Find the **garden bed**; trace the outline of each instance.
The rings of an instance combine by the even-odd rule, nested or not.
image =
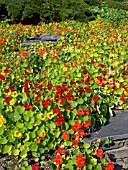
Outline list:
[[[46,162],[50,160],[50,163],[53,169],[61,170],[68,169],[72,170],[77,169],[85,169],[106,170],[110,167],[114,170],[114,163],[106,161],[100,141],[92,144],[86,141],[92,131],[90,127],[94,127],[96,122],[100,121],[102,125],[106,123],[109,115],[112,115],[112,108],[117,105],[119,109],[128,110],[127,102],[128,94],[128,70],[127,55],[128,51],[127,44],[128,39],[126,37],[128,29],[125,20],[120,21],[120,26],[115,29],[114,22],[109,22],[99,17],[98,19],[87,24],[68,20],[59,23],[41,24],[37,26],[24,26],[21,24],[9,25],[1,21],[0,30],[0,51],[1,55],[0,66],[0,121],[0,153],[3,158],[6,154],[6,159],[18,158],[14,161],[14,166],[17,159],[21,161],[19,164],[18,170],[29,170],[40,167],[42,162],[44,167],[46,167]],[[22,46],[22,44],[29,36],[37,36],[43,34],[51,34],[54,32],[59,35],[66,35],[66,37],[60,37],[57,41],[56,45],[46,42],[38,44],[35,43],[29,46]],[[16,37],[13,35],[18,32]]]

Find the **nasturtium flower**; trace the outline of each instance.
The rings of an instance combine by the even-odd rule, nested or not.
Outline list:
[[[32,170],[39,170],[39,168],[37,164],[36,163],[32,166]]]
[[[36,143],[39,144],[40,144],[40,138],[38,136],[35,140]]]
[[[46,133],[43,129],[40,133],[40,137],[43,138],[46,136]]]
[[[8,111],[12,112],[13,111],[12,106],[8,106],[7,108],[7,112]]]
[[[63,67],[63,71],[67,71],[67,67]]]
[[[82,154],[79,154],[77,158],[76,159],[76,165],[81,168],[85,166],[86,162],[85,163],[85,159]]]
[[[17,94],[18,95],[16,91],[15,91],[13,92],[12,92],[11,96],[15,98],[16,96],[17,98]]]
[[[69,140],[70,136],[69,136],[68,132],[64,132],[62,136],[63,139],[65,140]]]
[[[108,162],[107,167],[106,165],[106,170],[114,170],[114,163],[112,162]]]
[[[11,96],[12,94],[12,92],[10,90],[8,93],[8,96]]]
[[[40,116],[40,120],[45,120],[46,119],[46,115],[45,117],[41,112]]]
[[[53,161],[57,164],[62,164],[63,160],[62,161],[62,156],[61,155],[57,155],[54,159]]]
[[[4,128],[6,131],[9,130],[9,127],[5,126],[4,127]]]
[[[72,72],[76,71],[75,70],[75,68],[71,67],[70,70]]]
[[[9,103],[11,104],[9,105],[14,105],[15,104],[15,100],[13,99],[12,100],[11,99]]]
[[[14,137],[18,138],[18,137],[22,136],[21,135],[20,131],[15,131],[14,133]]]
[[[57,151],[57,153],[61,154],[60,155],[64,153],[64,149],[62,148],[58,148]]]
[[[97,149],[96,156],[100,158],[104,157],[103,156],[103,150],[101,149]]]
[[[4,119],[3,115],[1,113],[0,115],[0,127],[3,125]]]
[[[48,118],[51,119],[54,117],[53,112],[49,112],[47,115]]]

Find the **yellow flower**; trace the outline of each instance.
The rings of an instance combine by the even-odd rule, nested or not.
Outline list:
[[[13,97],[17,97],[17,95],[18,95],[16,91],[12,92],[11,96]]]
[[[11,96],[12,92],[10,90],[8,93],[8,96]]]
[[[45,120],[46,118],[47,117],[42,114],[40,114],[40,120]]]
[[[3,123],[0,119],[0,127],[2,127]]]
[[[65,38],[63,36],[60,38],[63,42]]]
[[[6,131],[9,130],[9,127],[5,126],[4,127],[4,128]]]
[[[6,67],[4,67],[3,66],[2,71],[6,70]]]
[[[67,67],[65,67],[64,66],[63,71],[67,71]]]
[[[0,115],[0,127],[3,125],[4,119],[3,115],[1,113]]]
[[[12,100],[11,99],[9,103],[11,104],[9,105],[14,105],[15,104],[15,100],[13,99]]]
[[[14,137],[18,137],[17,138],[21,136],[21,133],[19,131],[15,131],[14,133]]]
[[[94,57],[98,57],[98,54],[96,53],[93,54]]]
[[[49,112],[47,116],[50,120],[51,119],[54,117],[53,112]]]
[[[7,111],[11,111],[12,112],[13,111],[12,106],[8,106],[7,109]]]
[[[76,70],[72,67],[71,69],[70,67],[70,71],[73,72]]]
[[[40,137],[43,138],[46,136],[46,133],[43,129],[40,133]]]
[[[3,75],[4,77],[5,74],[3,70],[1,73],[1,75]]]

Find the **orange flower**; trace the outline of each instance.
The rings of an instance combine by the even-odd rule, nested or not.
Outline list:
[[[113,162],[108,162],[107,167],[106,165],[106,170],[114,170],[114,166]]]
[[[46,133],[43,129],[40,133],[40,137],[43,138],[46,136]]]
[[[64,132],[62,136],[63,139],[65,140],[69,140],[69,134],[66,132]]]
[[[36,141],[37,144],[40,144],[40,138],[38,136],[35,141]]]
[[[78,114],[79,116],[84,115],[84,112],[82,108],[79,108],[77,112],[77,116]]]
[[[68,78],[70,75],[70,73],[66,73],[65,76],[65,78]]]
[[[102,149],[98,149],[96,155],[97,157],[102,158],[103,156],[103,150]]]
[[[62,156],[61,155],[57,155],[54,159],[53,161],[57,164],[62,164],[63,160],[62,161]]]

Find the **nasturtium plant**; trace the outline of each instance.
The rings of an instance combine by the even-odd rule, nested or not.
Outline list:
[[[114,108],[128,109],[128,66],[127,57],[128,53],[127,42],[127,20],[123,20],[119,21],[119,26],[116,28],[113,21],[109,21],[99,17],[97,19],[86,24],[74,21],[54,22],[48,24],[42,23],[36,26],[19,24],[9,25],[0,23],[0,53],[1,57],[0,62],[0,147],[0,153],[4,155],[6,154],[18,156],[20,160],[20,168],[32,169],[32,167],[36,167],[41,164],[41,158],[45,162],[52,164],[53,168],[58,170],[71,169],[83,169],[92,170],[90,169],[104,170],[108,166],[114,167],[113,163],[108,163],[104,158],[104,154],[101,148],[101,144],[99,141],[94,144],[86,143],[86,138],[90,135],[95,123],[99,122],[105,125],[108,114],[112,115]],[[54,34],[52,33],[66,35],[66,38],[60,38],[57,42],[57,46],[47,42],[48,43],[33,44],[29,46],[22,46],[21,43],[31,36],[39,35],[44,33],[49,34]],[[36,163],[30,167],[29,157]],[[18,32],[18,36],[12,38],[12,35]],[[21,162],[27,160],[27,164]]]

